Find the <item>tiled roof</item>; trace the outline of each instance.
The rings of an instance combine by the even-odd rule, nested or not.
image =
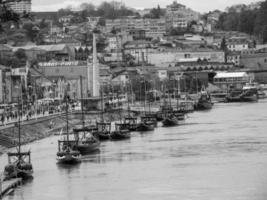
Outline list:
[[[54,45],[29,45],[25,46],[13,47],[12,48],[14,52],[18,50],[19,49],[29,50],[37,48],[40,50],[49,51],[62,51],[66,46],[66,44],[56,44]]]

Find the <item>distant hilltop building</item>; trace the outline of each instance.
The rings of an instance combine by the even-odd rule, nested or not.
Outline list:
[[[32,12],[31,11],[31,0],[20,0],[22,1],[14,0],[6,0],[6,4],[10,9],[19,14],[26,13]]]
[[[177,3],[177,1],[174,1],[172,4],[167,6],[166,9],[166,21],[167,29],[172,28],[186,28],[190,21],[198,21],[200,17],[200,14],[181,4]]]

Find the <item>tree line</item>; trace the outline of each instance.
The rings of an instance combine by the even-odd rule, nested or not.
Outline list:
[[[250,10],[248,6],[244,6],[240,12],[234,9],[235,8],[231,8],[226,12],[222,13],[219,18],[217,25],[217,28],[222,30],[229,31],[238,31],[257,36],[261,42],[266,43],[267,41],[267,0],[266,0],[262,2],[261,3],[259,8],[251,9]]]

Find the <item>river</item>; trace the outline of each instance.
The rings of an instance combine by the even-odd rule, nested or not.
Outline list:
[[[144,133],[133,132],[130,140],[113,142],[108,141],[102,143],[100,153],[84,157],[82,163],[73,167],[63,167],[56,164],[57,137],[53,136],[27,145],[24,149],[31,148],[34,168],[34,178],[15,190],[14,194],[5,198],[9,200],[87,200],[93,199],[98,200],[106,199],[111,200],[216,200],[266,200],[267,194],[267,100],[256,103],[215,104],[213,109],[207,112],[195,112],[188,115],[185,125],[171,128],[158,127],[154,132]],[[0,165],[2,169],[7,161],[6,155],[1,155],[0,160]]]

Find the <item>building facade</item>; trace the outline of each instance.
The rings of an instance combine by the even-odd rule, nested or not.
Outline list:
[[[20,1],[9,1],[7,4],[7,6],[15,12],[19,14],[21,14],[25,12],[27,13],[31,12],[31,0],[22,0]]]
[[[217,86],[223,90],[227,91],[228,89],[232,88],[232,87],[241,89],[245,84],[249,82],[250,78],[250,76],[245,72],[221,72],[217,73],[213,80],[213,83]]]
[[[112,20],[107,19],[106,22],[106,31],[109,32],[113,29],[118,29],[122,31],[129,31],[135,29],[140,29],[145,31],[147,37],[157,38],[160,37],[164,37],[162,36],[166,34],[166,29],[165,18],[156,19],[140,18],[121,18]]]
[[[210,61],[208,62],[224,62],[224,52],[222,51],[201,50],[183,50],[173,49],[164,49],[162,50],[152,50],[148,52],[148,63],[153,64],[157,66],[164,67],[173,66],[175,63],[183,61],[183,59],[193,59],[198,60],[198,59]]]
[[[200,16],[199,13],[196,12],[192,10],[181,4],[177,3],[177,1],[174,1],[172,4],[167,6],[166,9],[166,25],[168,30],[172,28],[186,28],[190,21],[198,21]]]
[[[228,50],[233,51],[240,51],[247,50],[249,48],[249,44],[246,38],[240,37],[231,37],[233,38],[229,38],[227,42],[227,46]]]

